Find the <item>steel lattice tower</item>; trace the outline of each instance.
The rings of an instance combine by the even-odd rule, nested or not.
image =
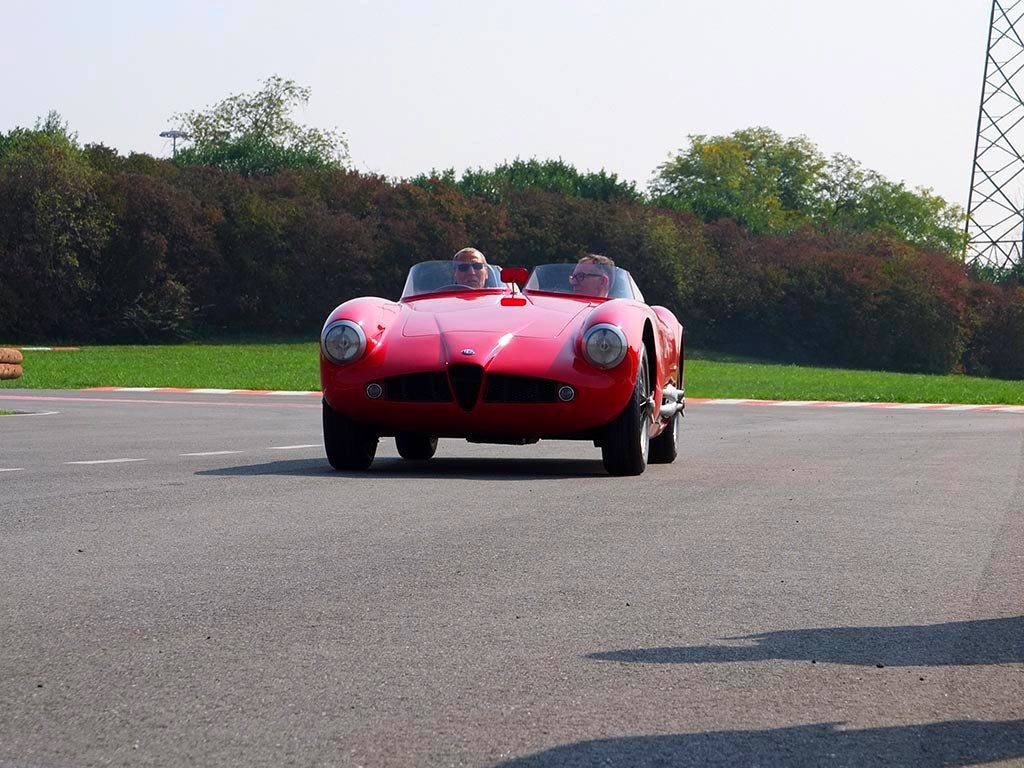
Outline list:
[[[979,114],[966,225],[967,242],[966,263],[1003,268],[1010,267],[1022,261],[1022,240],[1024,236],[1024,157],[1018,147],[1024,147],[1024,40],[1016,29],[1024,14],[1024,0],[993,0]]]

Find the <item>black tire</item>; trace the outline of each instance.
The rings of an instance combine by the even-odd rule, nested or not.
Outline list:
[[[647,465],[650,443],[648,428],[651,414],[651,387],[645,348],[641,353],[638,372],[632,396],[619,416],[606,427],[602,442],[602,457],[605,468],[611,475],[622,476],[638,475],[643,473]]]
[[[682,426],[682,411],[677,411],[672,418],[671,422],[659,436],[651,440],[648,461],[653,464],[668,464],[674,462],[678,454],[678,442],[679,432]],[[681,361],[678,370],[682,371]]]
[[[677,411],[670,423],[659,436],[651,440],[649,451],[648,462],[652,464],[668,464],[673,462],[677,457],[678,434],[681,427],[682,413]]]
[[[333,410],[324,399],[323,406],[323,423],[324,443],[328,461],[335,470],[363,470],[368,468],[374,460],[379,437],[368,427],[353,421]]]
[[[438,443],[438,438],[416,433],[398,433],[395,437],[396,446],[399,454],[403,459],[418,461],[428,460],[434,456]]]

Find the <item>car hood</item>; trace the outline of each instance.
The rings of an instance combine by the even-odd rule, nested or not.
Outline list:
[[[460,294],[436,299],[421,299],[405,304],[406,316],[402,332],[405,337],[417,337],[455,333],[491,333],[502,335],[509,333],[521,338],[556,338],[577,318],[593,307],[592,303],[573,298],[527,297],[525,306],[502,306],[500,295],[491,294],[485,295]]]

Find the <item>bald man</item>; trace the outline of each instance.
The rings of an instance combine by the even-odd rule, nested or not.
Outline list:
[[[487,262],[482,252],[474,248],[468,247],[460,250],[453,256],[453,267],[454,271],[453,282],[469,288],[478,289],[485,287],[488,276]]]

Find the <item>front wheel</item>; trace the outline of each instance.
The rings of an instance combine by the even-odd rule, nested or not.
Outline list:
[[[397,451],[402,458],[408,460],[428,460],[434,456],[438,443],[438,438],[416,433],[400,433],[395,436]]]
[[[650,443],[649,431],[652,409],[651,389],[646,350],[642,348],[639,363],[639,367],[632,397],[618,417],[606,427],[602,442],[602,457],[605,468],[610,474],[621,476],[642,474],[646,468]]]
[[[333,410],[324,399],[323,404],[323,428],[325,449],[329,463],[335,470],[366,470],[374,460],[378,442],[378,435],[367,426],[353,421]]]

